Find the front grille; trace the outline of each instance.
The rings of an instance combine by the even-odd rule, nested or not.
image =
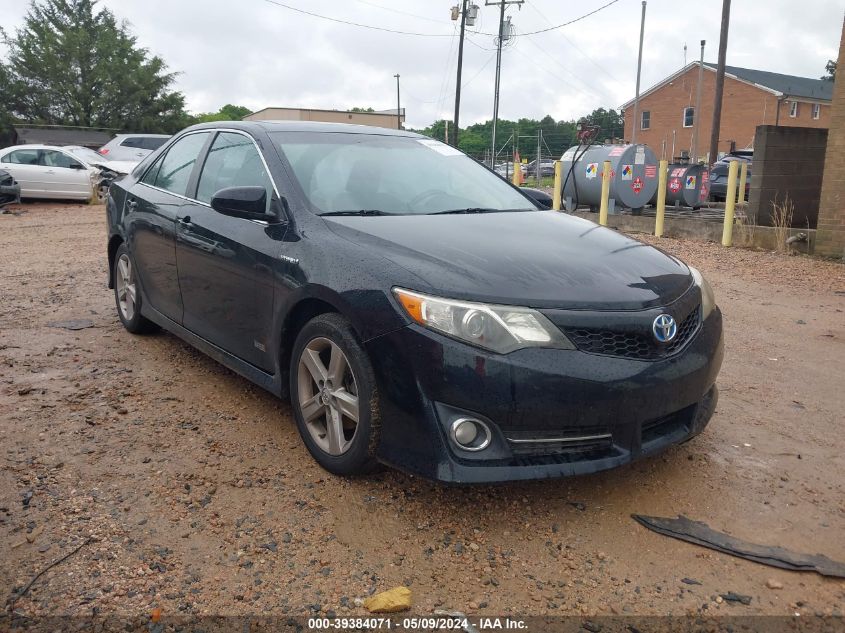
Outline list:
[[[521,456],[568,453],[580,453],[608,448],[612,445],[611,429],[606,426],[593,426],[589,427],[580,427],[559,431],[512,430],[506,432],[508,442],[514,455]]]
[[[579,350],[590,353],[642,360],[653,360],[666,357],[679,352],[694,336],[700,324],[700,310],[697,305],[679,324],[677,335],[669,344],[661,345],[650,334],[582,328],[563,328],[564,333]]]

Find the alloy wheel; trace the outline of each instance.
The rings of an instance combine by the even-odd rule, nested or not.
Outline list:
[[[133,267],[131,261],[125,252],[118,259],[116,270],[116,288],[119,308],[123,317],[127,321],[131,321],[135,315],[136,307],[137,288],[134,279]]]
[[[309,434],[320,449],[331,455],[338,456],[349,450],[358,428],[359,416],[359,401],[357,384],[347,357],[337,344],[326,338],[318,337],[310,341],[302,351],[298,364],[298,399],[301,415]]]

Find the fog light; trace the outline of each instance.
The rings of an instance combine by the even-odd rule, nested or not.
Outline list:
[[[487,447],[491,441],[491,434],[488,426],[479,420],[468,418],[460,418],[451,423],[451,438],[458,447],[464,450],[471,451],[478,451]]]

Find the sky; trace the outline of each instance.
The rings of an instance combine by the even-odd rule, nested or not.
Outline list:
[[[453,118],[458,24],[450,19],[450,7],[459,0],[278,0],[289,6],[346,21],[427,36],[390,33],[320,19],[262,0],[99,0],[130,25],[140,44],[165,60],[171,70],[179,73],[175,88],[183,92],[191,112],[215,111],[228,102],[258,110],[270,106],[346,109],[353,107],[396,108],[396,73],[400,75],[401,104],[407,112],[406,127],[421,128],[440,118]],[[619,0],[589,17],[565,27],[533,35],[529,33],[567,22],[607,4],[611,0],[525,0],[524,5],[507,7],[516,35],[502,51],[500,118],[539,118],[549,113],[556,120],[574,120],[599,107],[615,108],[634,97],[642,0]],[[733,0],[726,64],[810,77],[822,76],[826,61],[837,57],[845,9],[844,0]],[[683,66],[685,43],[688,62],[698,58],[701,38],[706,40],[705,61],[716,61],[722,4],[717,0],[649,0],[646,13],[641,92]],[[480,5],[478,22],[470,31],[464,50],[461,126],[492,119],[495,67],[494,33],[498,30],[498,7],[484,5],[484,0],[474,0]],[[3,0],[3,27],[11,34],[22,22],[30,0]]]

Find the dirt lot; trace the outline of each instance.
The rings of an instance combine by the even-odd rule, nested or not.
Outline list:
[[[90,537],[94,540],[40,578],[14,608],[24,614],[147,614],[157,607],[170,614],[365,614],[354,599],[403,583],[412,589],[416,613],[431,614],[436,607],[497,614],[845,613],[845,582],[778,570],[652,534],[630,518],[630,513],[689,517],[744,538],[845,560],[845,364],[845,267],[835,263],[666,239],[660,246],[699,267],[712,282],[725,316],[727,346],[718,411],[704,435],[655,459],[590,477],[490,487],[447,488],[389,470],[366,479],[345,480],[328,475],[311,460],[298,436],[288,406],[165,333],[137,338],[121,328],[106,281],[104,208],[100,207],[28,204],[21,215],[0,215],[0,584],[7,598],[40,570]],[[89,318],[95,327],[74,332],[50,326],[48,322]],[[752,597],[749,605],[725,602],[718,595],[732,591]]]

